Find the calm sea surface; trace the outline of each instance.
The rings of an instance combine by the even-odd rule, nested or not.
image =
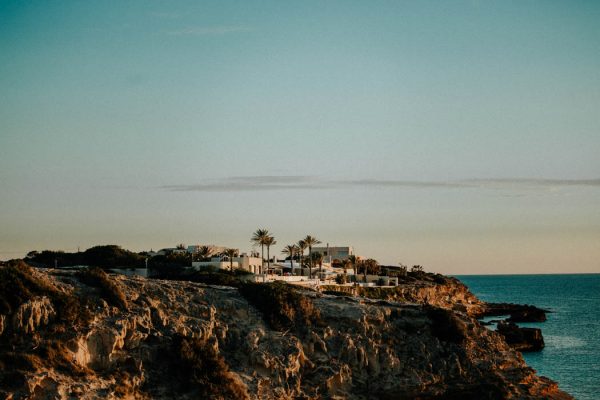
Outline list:
[[[558,382],[560,388],[569,393],[579,400],[600,400],[600,274],[570,274],[568,275],[512,275],[480,276],[457,276],[480,299],[491,302],[508,302],[534,305],[551,311],[546,322],[518,324],[522,326],[540,327],[547,347],[538,353],[524,353],[525,361],[541,375],[546,376]]]

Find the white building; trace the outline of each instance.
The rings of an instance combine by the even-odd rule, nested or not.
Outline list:
[[[245,253],[240,256],[233,257],[231,261],[225,256],[214,257],[209,261],[192,262],[192,267],[199,269],[203,267],[211,267],[229,270],[232,266],[234,270],[236,269],[242,269],[249,272],[257,274],[260,273],[262,262],[261,258],[249,256]]]
[[[352,246],[330,246],[328,245],[324,247],[312,247],[312,253],[317,253],[323,255],[324,262],[331,263],[334,259],[342,260],[346,260],[349,256],[354,255],[354,251]]]

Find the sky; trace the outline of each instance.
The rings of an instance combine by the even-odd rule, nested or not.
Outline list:
[[[421,264],[427,271],[458,274],[600,272],[600,3],[595,1],[267,1],[0,1],[0,259],[23,257],[29,250],[78,250],[101,244],[116,244],[135,251],[200,243],[251,250],[250,236],[257,228],[266,228],[276,236],[275,252],[309,234],[331,245],[352,245],[357,253],[388,265]]]

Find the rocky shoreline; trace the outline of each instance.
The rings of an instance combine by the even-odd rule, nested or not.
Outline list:
[[[90,274],[53,270],[42,271],[20,266],[0,267],[4,284],[0,312],[0,393],[9,399],[75,398],[142,399],[182,398],[257,399],[571,399],[553,381],[537,375],[499,334],[484,327],[475,318],[484,305],[453,277],[439,283],[421,282],[399,289],[391,299],[343,296],[297,289],[284,284],[254,284],[236,288],[178,281],[169,281],[101,274]]]

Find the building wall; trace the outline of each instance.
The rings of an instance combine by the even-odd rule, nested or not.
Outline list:
[[[351,255],[354,255],[353,246],[330,246],[328,247],[313,247],[311,252],[315,253],[322,254],[326,261],[330,262],[334,260],[334,259],[345,260]]]

